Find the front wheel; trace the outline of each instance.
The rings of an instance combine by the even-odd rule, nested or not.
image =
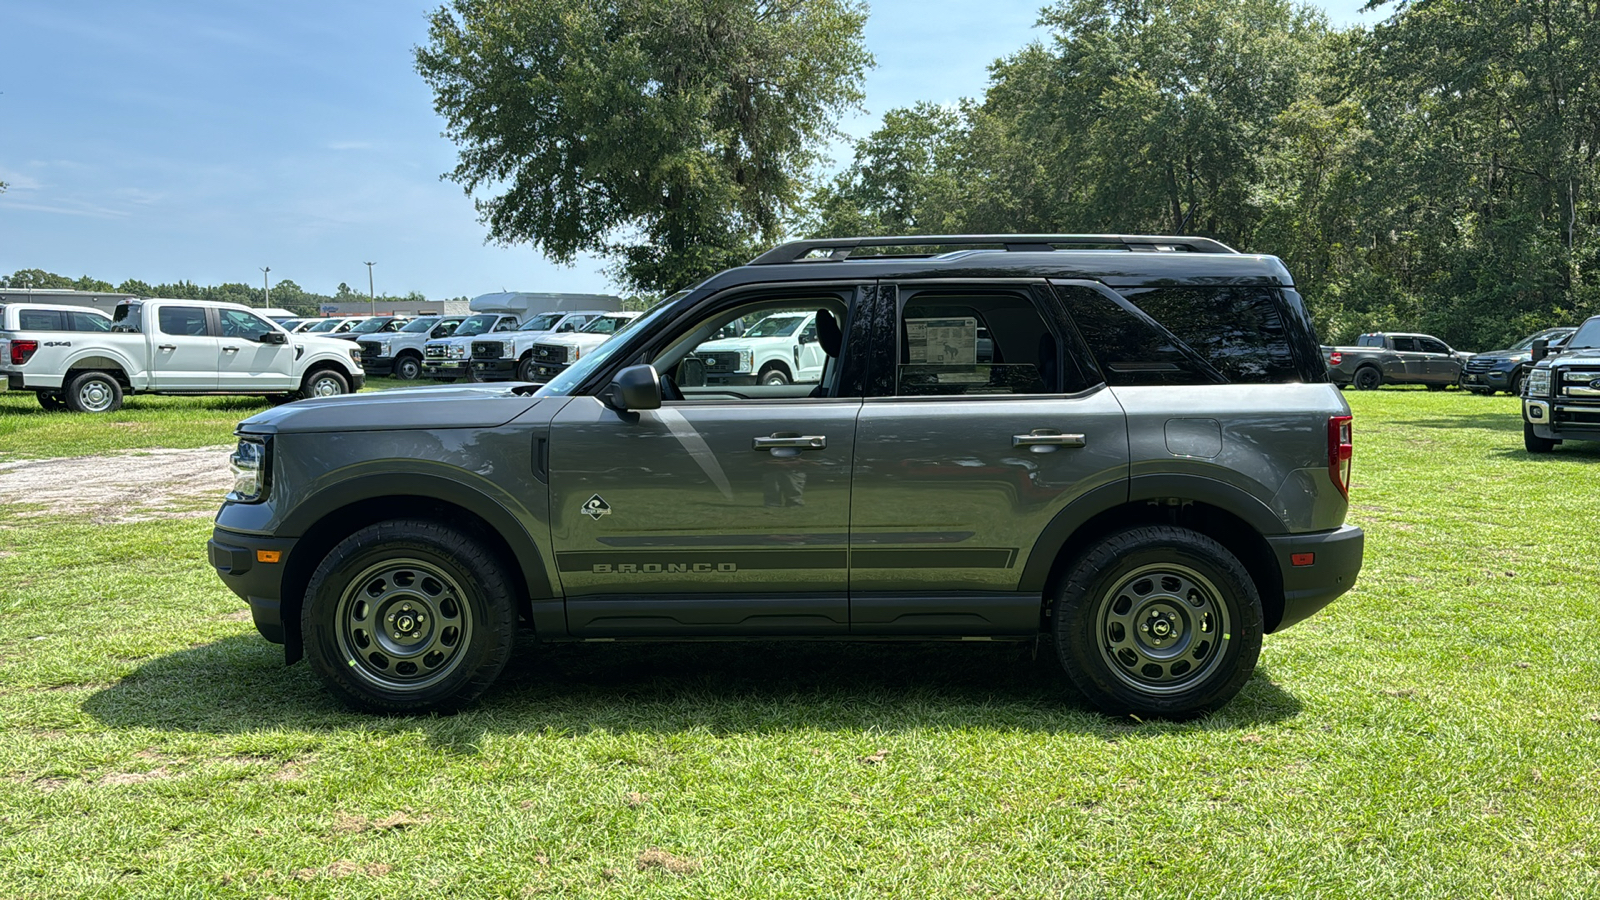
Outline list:
[[[1061,588],[1053,610],[1055,643],[1060,661],[1069,676],[1096,706],[1109,713],[1182,718],[1205,714],[1224,705],[1242,689],[1254,672],[1262,641],[1263,619],[1260,596],[1247,570],[1226,548],[1205,535],[1175,526],[1141,526],[1111,535],[1098,543],[1074,564]]]
[[[412,713],[454,710],[471,702],[490,686],[508,661],[515,636],[516,613],[511,581],[502,562],[471,534],[427,520],[393,520],[370,525],[345,539],[326,556],[309,581],[301,623],[303,642],[310,664],[332,692],[354,708],[383,713]]]
[[[758,383],[764,385],[786,385],[790,383],[790,379],[788,373],[780,367],[775,365],[763,368],[758,377]]]
[[[398,379],[409,381],[419,379],[421,372],[421,363],[417,358],[410,356],[402,356],[397,359],[394,365],[394,374]]]
[[[123,394],[120,384],[115,377],[105,372],[93,371],[82,373],[72,378],[63,397],[67,408],[75,412],[92,413],[114,412],[122,406]]]
[[[1514,396],[1520,397],[1523,392],[1523,388],[1525,377],[1523,372],[1519,371],[1514,374],[1509,387],[1508,393]]]
[[[349,392],[349,384],[344,375],[336,370],[322,369],[307,375],[302,386],[301,396],[306,399],[338,396]]]
[[[1561,440],[1544,438],[1537,435],[1532,424],[1524,420],[1524,440],[1526,452],[1539,454],[1550,453],[1559,444]]]

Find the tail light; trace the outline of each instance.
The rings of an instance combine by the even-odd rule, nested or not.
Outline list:
[[[1328,360],[1329,364],[1337,366],[1342,363],[1342,353],[1336,350],[1330,352]]]
[[[1348,501],[1353,454],[1352,431],[1352,416],[1346,415],[1330,417],[1328,421],[1328,464],[1330,477],[1336,487]]]
[[[25,364],[38,349],[39,344],[38,340],[12,340],[10,344],[9,358],[11,364],[19,366]]]

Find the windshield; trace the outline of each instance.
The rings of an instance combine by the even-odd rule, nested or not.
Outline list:
[[[527,331],[540,332],[552,330],[560,320],[563,314],[557,313],[534,316],[518,328],[519,331]]]
[[[621,330],[632,320],[628,318],[612,315],[599,317],[580,330],[585,333],[600,334],[614,334]]]
[[[424,333],[430,331],[433,326],[439,321],[439,317],[426,317],[412,320],[399,330],[403,333]]]
[[[1565,349],[1593,348],[1600,347],[1600,317],[1594,317],[1585,322],[1565,345]]]
[[[366,334],[376,332],[383,327],[393,321],[393,317],[378,317],[370,319],[361,322],[351,329],[351,333]]]
[[[327,319],[318,322],[303,330],[312,333],[325,333],[333,330],[343,320],[335,319]]]
[[[595,369],[605,365],[608,360],[631,341],[624,339],[613,339],[607,341],[578,360],[560,373],[537,392],[535,396],[568,396]],[[629,331],[648,331],[651,323],[663,317],[664,312],[674,305],[676,301],[687,295],[687,290],[673,295],[662,301],[642,315],[626,321],[617,333]]]
[[[803,320],[804,316],[788,315],[774,315],[766,318],[757,323],[745,333],[744,337],[782,337],[791,335],[797,330]]]
[[[470,317],[463,321],[454,332],[452,336],[472,336],[484,333],[495,324],[498,318],[498,314],[478,314]]]
[[[1529,350],[1535,341],[1543,339],[1549,344],[1559,343],[1564,336],[1571,333],[1571,329],[1565,328],[1550,329],[1536,333],[1527,337],[1513,346],[1511,350],[1516,351]]]

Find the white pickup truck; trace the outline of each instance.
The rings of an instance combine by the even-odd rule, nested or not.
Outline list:
[[[79,412],[107,412],[119,409],[125,395],[140,393],[181,394],[255,394],[291,397],[330,396],[359,389],[365,380],[357,347],[350,342],[302,334],[292,335],[243,305],[202,301],[150,299],[125,301],[117,306],[107,332],[77,332],[38,339],[0,330],[0,372],[5,374],[9,389],[35,391],[45,409],[64,407]],[[25,340],[36,344],[27,353],[19,353],[16,347]]]
[[[549,380],[587,353],[627,327],[630,322],[642,314],[634,311],[607,312],[595,317],[577,331],[553,335],[534,344],[531,353],[526,380],[541,382]]]
[[[819,382],[827,358],[817,338],[816,312],[797,310],[775,312],[758,321],[740,336],[705,342],[695,349],[694,354],[705,362],[706,384],[758,384],[775,385]]]

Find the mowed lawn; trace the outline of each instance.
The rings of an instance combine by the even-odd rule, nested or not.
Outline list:
[[[1043,645],[923,645],[737,644],[526,646],[498,686],[468,712],[449,718],[380,718],[346,713],[303,666],[285,667],[204,561],[206,517],[95,526],[19,506],[0,508],[0,896],[15,897],[1381,897],[1595,896],[1600,893],[1600,589],[1595,536],[1600,529],[1600,446],[1570,445],[1542,458],[1524,454],[1514,399],[1392,389],[1346,395],[1357,412],[1353,521],[1368,529],[1366,567],[1355,590],[1310,621],[1267,639],[1258,676],[1223,712],[1188,724],[1109,719],[1087,709]],[[16,395],[0,394],[0,448],[9,460],[38,433],[61,454],[130,447],[223,445],[252,400],[147,401],[112,419],[19,415]],[[173,444],[140,443],[169,427]]]

